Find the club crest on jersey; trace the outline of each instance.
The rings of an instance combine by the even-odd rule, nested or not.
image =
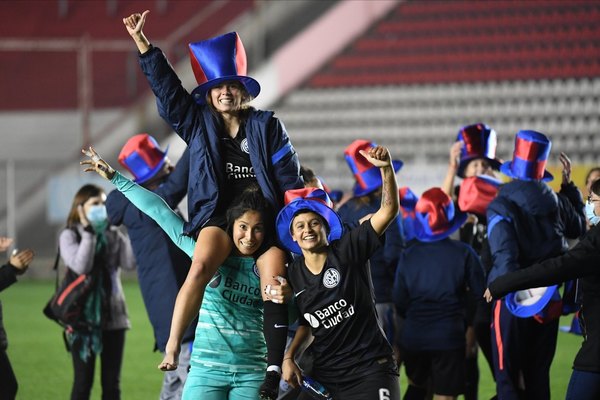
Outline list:
[[[219,285],[221,281],[222,277],[221,273],[217,271],[213,277],[209,282],[209,287],[213,288],[217,288]]]
[[[253,267],[253,271],[255,275],[259,278],[260,278],[260,276],[258,268],[256,264],[256,262]]]
[[[247,138],[244,138],[241,143],[240,145],[240,149],[244,152],[248,154],[249,154],[249,148]]]
[[[339,271],[333,268],[330,268],[325,271],[323,278],[323,285],[327,288],[333,288],[337,286],[339,284],[340,280],[340,275]]]

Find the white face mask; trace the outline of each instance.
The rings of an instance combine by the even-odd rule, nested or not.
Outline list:
[[[600,216],[595,215],[594,209],[595,209],[594,203],[587,201],[585,205],[585,209],[586,217],[590,225],[595,225],[599,223],[600,221]]]
[[[86,217],[91,224],[96,224],[105,222],[107,219],[107,211],[105,205],[94,205],[90,206],[88,212],[86,213]]]

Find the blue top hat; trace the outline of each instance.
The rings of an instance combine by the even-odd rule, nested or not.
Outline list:
[[[497,136],[495,131],[485,124],[478,123],[465,126],[459,130],[457,137],[457,141],[462,141],[464,144],[462,148],[457,173],[459,177],[464,178],[464,171],[467,165],[471,160],[481,158],[486,159],[494,170],[499,170],[501,163],[496,157]]]
[[[503,163],[499,169],[502,173],[512,178],[527,181],[551,181],[553,177],[545,168],[551,147],[551,142],[544,134],[530,130],[522,130],[517,133],[515,140],[515,148],[513,154],[513,160]]]
[[[418,198],[414,192],[408,187],[401,187],[399,190],[399,195],[400,207],[402,214],[402,222],[404,237],[407,242],[415,238],[417,229],[415,225],[419,223],[416,218],[415,208]]]
[[[321,189],[311,187],[307,188],[295,189],[286,191],[284,200],[286,205],[282,208],[277,217],[276,222],[276,227],[280,242],[290,251],[297,254],[301,254],[302,252],[299,246],[293,239],[291,233],[291,225],[294,218],[300,211],[312,211],[319,215],[327,222],[329,230],[327,238],[329,242],[339,239],[342,235],[343,231],[343,226],[340,218],[337,213],[332,209],[333,205],[326,192]]]
[[[433,242],[441,240],[449,236],[463,225],[467,218],[466,214],[455,208],[454,203],[450,197],[439,188],[435,187],[424,192],[417,202],[415,208],[415,216],[418,222],[415,226],[416,231],[415,234],[417,240],[424,242]]]
[[[154,138],[146,133],[136,135],[130,138],[123,147],[118,157],[120,164],[128,170],[134,177],[134,182],[141,184],[152,178],[163,166],[167,158],[168,146],[164,152],[163,152]]]
[[[203,41],[188,44],[190,58],[193,71],[196,79],[199,86],[193,90],[192,94],[195,100],[198,104],[206,104],[206,95],[209,90],[221,83],[229,81],[236,81],[241,83],[253,98],[257,97],[260,92],[260,84],[254,79],[247,75],[247,62],[245,49],[237,32],[232,32]]]
[[[505,304],[508,310],[514,315],[518,317],[525,318],[531,317],[541,312],[553,297],[560,299],[560,297],[557,291],[558,286],[554,284],[554,286],[535,288],[513,292],[505,296]]]
[[[365,157],[360,154],[360,150],[367,151],[371,148],[376,146],[376,143],[360,139],[355,141],[346,148],[344,152],[346,160],[355,178],[356,182],[353,188],[353,193],[355,197],[364,196],[374,191],[382,186],[381,173],[379,169],[371,164]],[[399,160],[391,160],[395,173],[402,168],[403,162]]]

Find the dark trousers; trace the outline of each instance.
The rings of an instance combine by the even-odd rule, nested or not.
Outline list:
[[[503,400],[523,399],[532,400],[547,400],[551,398],[550,393],[549,371],[555,352],[559,320],[554,321],[544,324],[539,323],[532,318],[518,318],[509,312],[503,301],[498,300],[494,305],[493,311],[492,334],[492,346],[498,399]]]
[[[567,391],[566,400],[595,400],[600,399],[600,373],[595,372],[583,371],[574,369],[571,376]]]
[[[11,400],[15,399],[18,387],[17,381],[9,359],[7,354],[5,350],[0,350],[0,400]]]
[[[125,329],[120,330],[102,331],[102,351],[100,355],[101,363],[101,372],[102,400],[120,400],[120,377],[125,339]],[[83,361],[79,355],[80,343],[75,343],[71,349],[74,371],[74,381],[71,393],[71,400],[89,400],[94,379],[95,363],[96,358],[94,354],[89,357],[87,361]]]

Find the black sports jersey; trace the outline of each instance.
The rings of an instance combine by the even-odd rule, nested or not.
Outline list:
[[[319,275],[313,275],[304,264],[304,257],[298,257],[291,263],[288,273],[290,283],[293,289],[302,324],[311,326],[314,340],[311,346],[314,354],[314,375],[324,380],[341,379],[347,376],[354,378],[370,374],[386,365],[392,355],[392,350],[378,323],[375,308],[374,297],[367,260],[382,245],[383,237],[379,237],[373,229],[371,223],[367,221],[330,244],[325,265]]]
[[[221,152],[222,152],[226,181],[219,199],[219,203],[218,210],[225,212],[236,196],[243,192],[249,186],[257,183],[256,175],[250,159],[248,143],[246,133],[245,124],[242,123],[235,138],[225,137],[221,137]]]

